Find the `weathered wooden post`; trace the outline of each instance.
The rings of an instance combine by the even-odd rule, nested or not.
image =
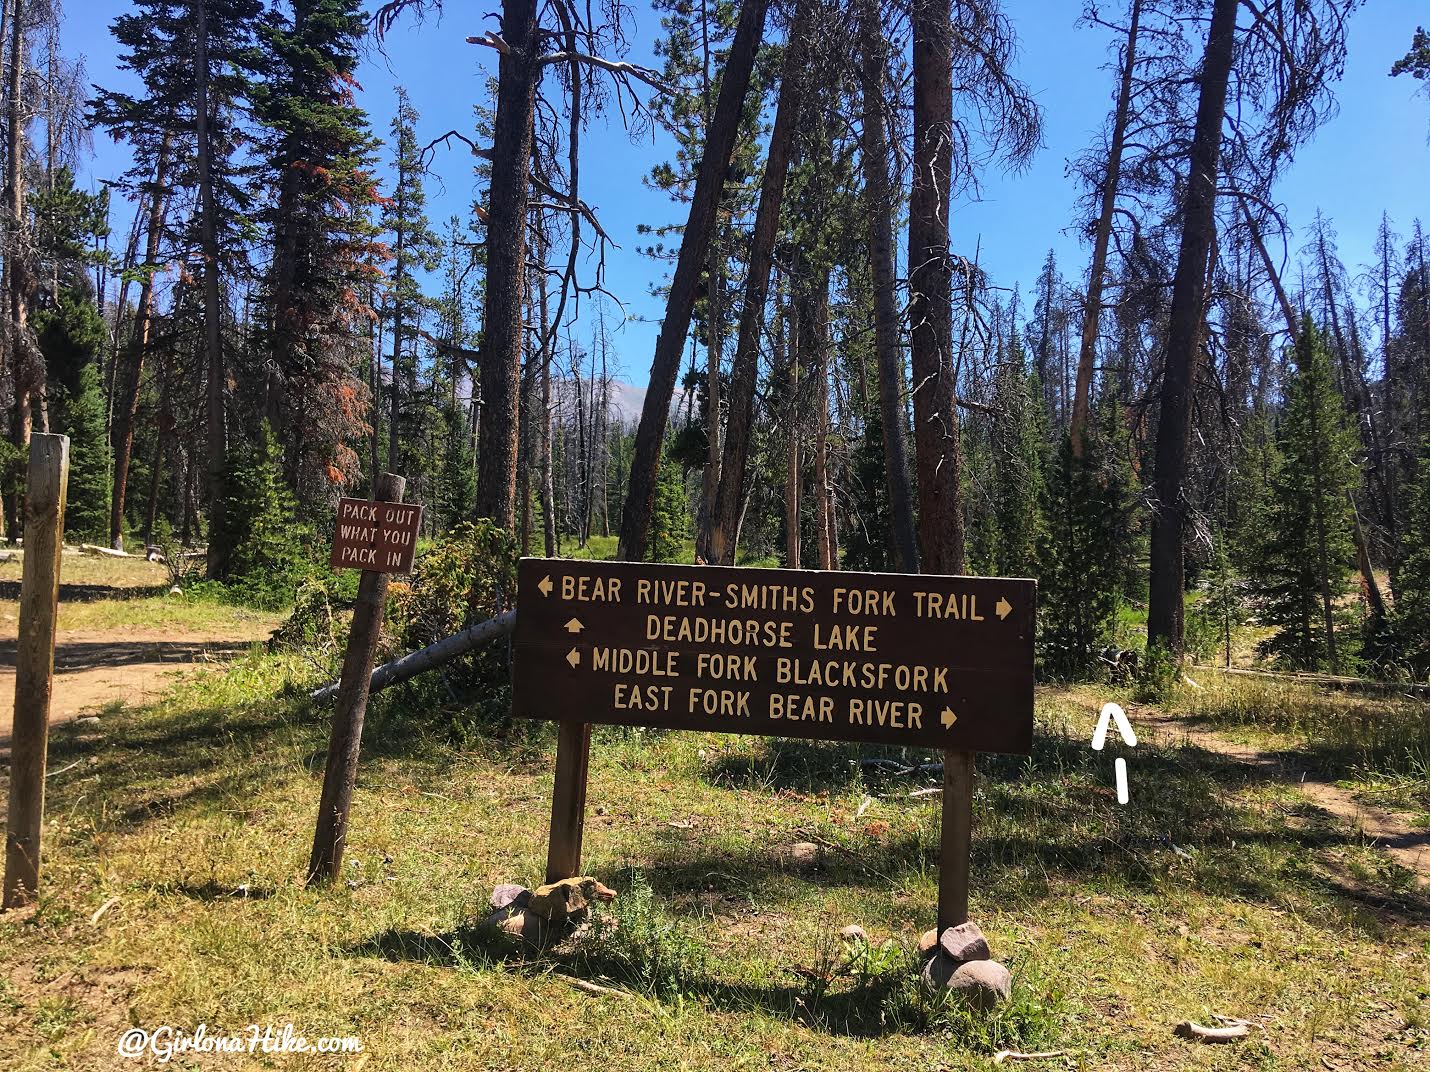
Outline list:
[[[3,908],[19,907],[33,900],[38,892],[49,717],[53,687],[53,665],[64,513],[67,489],[69,438],[62,435],[35,433],[31,435],[24,512],[24,550],[17,654],[3,901]]]
[[[591,724],[562,720],[559,725],[546,874],[547,883],[579,875],[580,867],[588,777]]]
[[[975,772],[975,752],[946,749],[943,753],[944,768],[940,838],[940,869],[936,920],[938,933],[968,921],[973,787]]]
[[[414,507],[404,512],[402,522],[388,530],[382,506],[400,503],[405,489],[405,478],[386,472],[377,479],[371,517],[364,515],[364,506],[346,498],[340,504],[332,561],[335,567],[363,565],[339,684],[317,821],[307,876],[309,885],[324,883],[339,873],[344,853],[349,814],[359,759],[362,732],[376,650],[381,630],[389,573],[410,570],[417,526],[408,520],[414,513],[420,524],[420,509]],[[392,552],[392,534],[404,531],[411,541]],[[344,522],[346,512],[356,516],[351,523]]]

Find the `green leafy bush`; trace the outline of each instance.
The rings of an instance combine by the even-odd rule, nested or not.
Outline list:
[[[489,618],[514,605],[518,546],[512,534],[487,520],[462,523],[441,537],[418,560],[410,581],[390,584],[387,614],[387,642],[395,652],[416,650]],[[507,645],[499,642],[483,646],[444,665],[438,673],[414,679],[406,688],[434,690],[434,697],[449,704],[456,700],[467,714],[482,720],[506,716],[509,708]],[[422,705],[406,705],[415,710]]]
[[[580,946],[578,956],[584,973],[608,977],[656,996],[669,997],[692,993],[709,975],[709,955],[704,945],[660,910],[649,882],[639,873],[634,874],[630,889],[609,905],[598,907],[593,913],[590,929]]]

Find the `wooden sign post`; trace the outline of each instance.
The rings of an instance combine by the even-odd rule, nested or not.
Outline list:
[[[1036,584],[1033,580],[756,569],[523,558],[519,567],[513,710],[519,716],[560,720],[547,881],[576,875],[580,862],[591,722],[934,748],[944,754],[945,770],[938,918],[941,929],[967,919],[972,789],[975,751],[1028,753],[1032,739]]]
[[[318,816],[307,876],[309,884],[325,883],[340,872],[375,654],[380,635],[389,574],[411,570],[421,518],[421,507],[401,504],[406,479],[386,472],[377,479],[374,500],[340,499],[331,563],[334,568],[363,568],[339,683]]]
[[[49,717],[52,696],[55,635],[68,472],[69,439],[63,435],[33,433],[30,442],[24,512],[24,548],[18,634],[3,898],[3,908],[25,905],[38,895]]]

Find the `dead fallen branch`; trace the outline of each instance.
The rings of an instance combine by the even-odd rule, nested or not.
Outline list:
[[[613,997],[625,1000],[631,1000],[637,996],[631,992],[601,985],[560,973],[553,973],[556,977],[561,979],[576,989],[595,995]]]
[[[1250,1032],[1250,1026],[1244,1021],[1232,1021],[1221,1027],[1209,1027],[1190,1021],[1184,1021],[1176,1026],[1173,1033],[1183,1038],[1208,1043],[1229,1043],[1248,1036]]]
[[[517,613],[513,608],[416,651],[409,653],[376,668],[370,678],[370,692],[375,693],[449,661],[496,637],[508,635],[514,628]],[[338,682],[333,682],[311,693],[312,700],[320,704],[330,702],[337,694]]]
[[[1222,674],[1315,685],[1350,691],[1391,692],[1401,692],[1414,695],[1430,696],[1430,684],[1386,681],[1348,676],[1301,672],[1287,672],[1216,666],[1207,668]]]

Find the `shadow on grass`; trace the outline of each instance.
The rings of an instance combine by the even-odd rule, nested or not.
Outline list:
[[[59,599],[61,603],[78,602],[94,602],[104,600],[138,600],[166,594],[171,586],[166,582],[155,585],[132,585],[75,584],[62,582],[59,587]],[[0,599],[17,601],[20,597],[21,582],[16,580],[0,580]]]
[[[316,707],[304,693],[279,692],[235,706],[207,705],[174,710],[162,705],[105,716],[97,734],[70,722],[52,728],[48,752],[51,771],[75,764],[82,773],[51,782],[52,809],[61,807],[71,792],[85,796],[90,790],[73,788],[77,777],[90,787],[98,780],[106,804],[101,825],[110,831],[131,828],[241,795],[258,800],[282,771],[322,778],[334,709]],[[439,787],[453,764],[470,758],[431,734],[423,734],[410,720],[390,717],[384,704],[373,703],[363,735],[362,756],[365,769],[390,760],[410,765],[406,780]],[[545,724],[514,720],[480,739],[482,755],[508,766],[544,766],[552,729]],[[0,816],[6,803],[0,794]]]
[[[1310,892],[1379,914],[1387,910],[1383,893],[1328,879],[1317,865],[1312,850],[1360,844],[1360,838],[1324,823],[1285,824],[1285,817],[1240,806],[1228,794],[1270,777],[1231,758],[1182,747],[1139,747],[1131,758],[1133,804],[1121,808],[1112,794],[1112,758],[1065,736],[1040,733],[1030,757],[980,756],[973,865],[979,896],[993,903],[1031,904],[1066,895],[1068,883],[1155,893],[1177,884],[1273,904],[1296,892]],[[103,736],[56,731],[51,748],[51,769],[82,763],[79,773],[62,776],[51,786],[55,810],[82,796],[105,802],[98,825],[107,830],[130,828],[239,799],[260,799],[282,777],[321,777],[332,710],[314,708],[305,695],[270,695],[231,707],[215,704],[175,710],[162,707],[105,720]],[[821,842],[824,854],[813,873],[797,867],[770,847],[736,841],[733,852],[710,845],[647,843],[640,857],[653,886],[673,903],[696,901],[715,875],[728,892],[767,902],[790,882],[866,888],[892,887],[935,878],[938,867],[937,808],[907,795],[912,786],[937,782],[930,773],[892,774],[889,767],[859,765],[860,758],[903,759],[894,751],[768,739],[753,756],[716,760],[710,780],[749,778],[750,789],[797,788],[810,792],[858,785],[905,812],[891,836],[872,835],[857,824],[832,824],[811,811],[804,834]],[[403,779],[421,787],[441,788],[455,766],[474,757],[416,732],[413,724],[376,704],[363,741],[364,764],[401,763]],[[549,770],[551,724],[512,719],[472,749],[482,760],[543,775]],[[1423,895],[1410,894],[1395,910],[1427,916]]]
[[[555,974],[564,979],[592,981],[658,1002],[694,998],[719,1013],[761,1013],[796,1022],[827,1034],[869,1039],[944,1029],[975,1049],[1034,1043],[1050,1039],[1058,1012],[1050,1008],[1047,994],[1016,986],[1013,1002],[992,1013],[977,1015],[944,993],[934,993],[922,984],[915,953],[902,949],[864,950],[864,956],[878,959],[878,964],[847,957],[834,950],[816,950],[811,967],[785,968],[790,983],[740,984],[720,979],[705,961],[674,984],[651,983],[644,963],[585,946],[580,938],[542,945],[518,943],[495,928],[471,923],[437,935],[392,927],[346,950],[349,956],[376,957],[392,962],[414,962],[440,968],[478,970],[495,967],[534,980]]]

